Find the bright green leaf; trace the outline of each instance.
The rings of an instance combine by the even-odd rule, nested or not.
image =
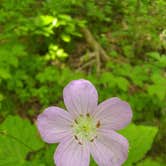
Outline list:
[[[128,159],[124,165],[125,166],[129,166],[134,163],[135,163],[144,157],[145,155],[150,149],[152,145],[154,139],[157,133],[158,129],[155,127],[145,126],[141,125],[137,126],[137,125],[132,124],[128,126],[128,127],[121,131],[119,132],[123,135],[128,139],[130,147],[129,150],[129,154]]]
[[[32,125],[28,120],[24,120],[17,116],[10,116],[6,118],[6,119],[0,126],[0,165],[5,165],[9,166],[20,165],[20,166],[24,164],[25,162],[26,157],[29,152],[32,152],[37,150],[43,147],[44,144],[43,143],[40,139],[37,131],[35,126]]]

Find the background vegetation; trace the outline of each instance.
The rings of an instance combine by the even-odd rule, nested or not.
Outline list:
[[[131,104],[134,114],[133,123],[126,128],[121,133],[128,138],[130,145],[129,157],[124,166],[165,166],[166,162],[165,158],[166,154],[166,74],[166,0],[125,0],[121,1],[115,0],[91,0],[87,1],[83,0],[1,0],[0,5],[0,123],[0,165],[5,166],[53,166],[53,155],[56,145],[47,145],[42,142],[36,129],[35,122],[36,117],[46,106],[55,105],[64,107],[62,97],[62,91],[64,86],[70,81],[74,79],[84,78],[93,82],[99,92],[100,100],[101,101],[112,96],[117,96],[127,101]],[[97,166],[92,159],[91,166]]]

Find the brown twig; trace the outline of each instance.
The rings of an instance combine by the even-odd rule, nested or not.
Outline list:
[[[89,66],[90,66],[96,62],[94,59],[90,61],[89,61],[80,67],[78,68],[78,72],[79,71]]]
[[[101,65],[101,61],[103,61],[104,62],[109,60],[109,57],[105,51],[101,46],[96,40],[88,28],[82,28],[81,30],[90,48],[94,51],[96,59],[97,71],[98,74],[100,71]]]

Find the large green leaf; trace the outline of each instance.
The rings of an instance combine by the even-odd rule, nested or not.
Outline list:
[[[149,158],[146,159],[136,165],[139,166],[163,166],[166,165],[160,162],[156,161],[155,161]]]
[[[132,124],[128,126],[128,127],[121,131],[119,132],[123,135],[128,139],[130,146],[129,150],[129,154],[128,159],[124,165],[125,166],[131,166],[132,164],[137,162],[145,156],[145,155],[150,149],[152,145],[154,138],[157,133],[158,129],[156,127],[152,127],[140,125],[137,126],[137,125]]]
[[[32,125],[28,120],[24,120],[17,116],[9,116],[0,126],[0,166],[6,165],[9,166],[20,165],[18,166],[24,165],[27,161],[25,160],[28,154],[28,153],[36,151],[41,148],[42,148],[44,144],[43,143],[39,138],[39,136],[37,133],[35,126]]]

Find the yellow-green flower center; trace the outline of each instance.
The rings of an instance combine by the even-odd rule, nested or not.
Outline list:
[[[90,116],[88,113],[86,116],[79,116],[74,122],[73,128],[74,132],[75,138],[80,141],[86,140],[90,141],[94,139],[96,136],[98,126],[97,125],[95,120],[91,117]]]

